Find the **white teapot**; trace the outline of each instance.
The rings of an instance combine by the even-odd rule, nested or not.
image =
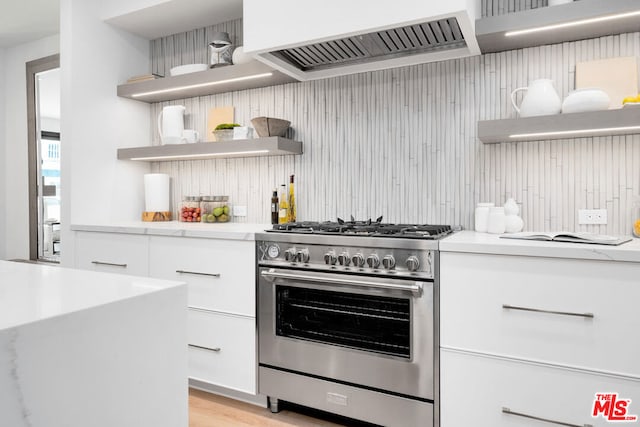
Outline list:
[[[562,103],[560,98],[553,86],[553,82],[549,79],[538,79],[530,83],[529,87],[523,87],[515,89],[511,94],[511,100],[514,108],[521,117],[526,117],[557,114],[561,112]],[[528,91],[519,108],[515,101],[515,93],[524,90]]]

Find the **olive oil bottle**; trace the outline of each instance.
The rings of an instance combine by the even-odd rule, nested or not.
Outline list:
[[[280,191],[279,204],[278,223],[283,224],[288,221],[288,204],[287,200],[288,198],[286,192],[286,185],[282,183]]]
[[[288,214],[287,216],[288,222],[296,222],[296,206],[294,186],[294,175],[291,175],[290,178],[289,188],[288,201]]]

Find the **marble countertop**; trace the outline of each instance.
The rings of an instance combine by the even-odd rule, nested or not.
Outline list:
[[[184,285],[185,283],[130,276],[70,269],[54,266],[39,265],[6,261],[0,261],[0,331],[6,329],[87,309],[162,290]]]
[[[271,224],[236,223],[214,224],[192,223],[187,223],[175,221],[163,222],[153,222],[132,221],[128,222],[117,222],[106,224],[71,224],[71,230],[76,231],[104,232],[117,233],[182,237],[211,238],[234,240],[255,240],[255,234],[272,228]]]
[[[540,241],[508,239],[501,238],[497,235],[470,231],[460,231],[449,236],[439,242],[440,252],[458,252],[488,254],[547,257],[630,262],[640,262],[640,239],[635,238],[631,241],[617,246]]]

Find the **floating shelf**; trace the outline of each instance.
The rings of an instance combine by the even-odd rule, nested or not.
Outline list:
[[[298,81],[291,77],[273,69],[258,61],[253,61],[244,64],[224,66],[203,71],[139,82],[122,84],[117,87],[117,96],[129,98],[149,103],[167,101],[214,94],[283,84]]]
[[[120,160],[157,161],[192,160],[223,158],[252,157],[302,154],[302,142],[279,137],[265,137],[253,139],[236,140],[221,142],[212,142],[153,146],[118,149],[116,157]]]
[[[557,28],[549,31],[542,31],[507,37],[505,33],[509,32],[598,18],[614,15],[640,11],[640,0],[581,0],[561,5],[532,9],[524,11],[480,19],[476,21],[476,36],[482,53],[496,52],[521,48],[544,45],[624,33],[640,31],[640,15],[635,15],[613,20],[613,19]]]
[[[640,106],[631,106],[620,109],[580,113],[562,114],[522,118],[482,121],[478,121],[478,138],[484,143],[494,143],[562,139],[601,136],[636,134],[640,133]]]

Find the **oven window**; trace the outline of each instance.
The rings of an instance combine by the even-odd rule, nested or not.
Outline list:
[[[410,358],[410,299],[365,295],[283,286],[276,286],[276,303],[277,307],[276,326],[276,335],[343,346],[378,353]]]

